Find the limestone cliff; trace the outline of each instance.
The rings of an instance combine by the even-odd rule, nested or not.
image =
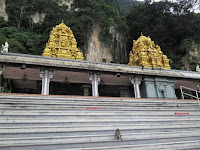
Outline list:
[[[110,29],[110,34],[112,34],[111,50],[113,58],[113,62],[120,63],[127,63],[128,57],[126,47],[126,38],[124,34],[117,31],[114,26],[111,26]]]
[[[65,5],[68,6],[68,10],[71,10],[72,6],[72,5],[74,2],[74,0],[63,0],[59,1],[59,3],[60,7],[61,6]]]
[[[192,57],[198,58],[196,59],[200,61],[200,43],[195,43],[194,47],[194,51],[190,51],[189,53],[191,56]],[[200,62],[199,61],[199,63],[200,63]]]
[[[128,58],[126,50],[126,38],[124,38],[123,34],[116,30],[114,22],[110,27],[110,29],[108,25],[108,31],[107,29],[105,33],[105,29],[100,25],[99,25],[94,22],[92,22],[93,26],[86,29],[85,28],[83,29],[88,31],[87,32],[86,38],[84,42],[79,49],[83,52],[86,59],[86,60],[90,61],[101,62],[112,62],[121,63],[126,62],[127,58]],[[58,13],[59,11],[50,9],[51,7],[55,8],[52,5],[48,7],[48,3],[46,2],[41,1],[41,6],[40,8],[37,4],[35,8],[35,3],[32,3],[29,5],[23,1],[14,3],[12,4],[12,1],[0,0],[0,16],[3,16],[6,21],[8,21],[8,16],[9,14],[9,19],[13,21],[14,25],[19,28],[24,27],[23,25],[26,24],[28,27],[33,29],[36,26],[33,24],[38,24],[42,25],[42,23],[46,21],[46,22],[51,21],[50,14]],[[59,7],[63,8],[60,10],[65,11],[67,7],[67,12],[71,13],[71,14],[75,13],[72,11],[78,11],[80,7],[74,7],[73,5],[75,1],[76,0],[59,0],[58,2],[58,6],[56,7]],[[103,32],[107,35],[110,35],[107,37],[105,37],[109,40],[102,40],[102,32]],[[6,4],[10,7],[7,15],[6,11]],[[17,13],[14,14],[11,12],[15,11],[15,9]],[[55,15],[52,15],[52,19],[54,19]],[[13,4],[17,6],[17,7],[13,6]],[[51,10],[50,13],[47,11]],[[68,6],[66,7],[62,7],[63,6]],[[30,9],[30,8],[34,8],[35,9]],[[47,7],[47,9],[43,8]],[[89,16],[88,14],[86,18]],[[60,16],[61,18],[62,20],[62,16]],[[67,20],[63,21],[67,22]],[[12,9],[11,8],[12,5]]]
[[[101,28],[100,28],[96,25],[95,25],[92,30],[91,36],[89,37],[87,49],[86,54],[86,60],[90,61],[101,62],[115,62],[120,63],[124,61],[127,57],[127,54],[125,49],[126,45],[124,41],[124,38],[122,34],[116,32],[114,26],[110,27],[110,34],[112,34],[112,36],[111,43],[107,43],[105,40],[104,42],[100,40],[100,36]]]
[[[190,71],[191,70],[195,71],[196,65],[196,64],[200,64],[200,43],[196,42],[194,42],[193,45],[192,50],[191,48],[189,52],[184,58],[183,56],[182,60],[184,63],[184,65],[181,69]]]
[[[86,54],[86,60],[90,61],[101,62],[104,60],[104,61],[108,62],[112,61],[113,58],[112,57],[111,53],[109,49],[110,48],[105,45],[105,44],[100,41],[99,37],[101,30],[98,26],[94,26],[92,31],[91,36],[89,39],[88,44],[88,48]]]
[[[6,3],[5,2],[7,1],[3,0],[0,0],[0,16],[2,16],[6,22],[7,20],[8,22],[8,14],[6,12]]]
[[[46,14],[45,13],[41,13],[37,12],[33,14],[30,16],[32,18],[32,22],[35,23],[42,23],[45,18]]]

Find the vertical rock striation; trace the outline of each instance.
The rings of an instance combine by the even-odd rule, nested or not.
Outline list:
[[[110,34],[112,35],[110,44],[108,41],[104,41],[106,42],[100,40],[100,36],[101,28],[96,25],[95,25],[92,30],[91,36],[89,38],[88,43],[88,47],[86,53],[86,60],[90,61],[101,62],[114,62],[121,63],[127,60],[126,44],[124,36],[120,33],[116,32],[114,26],[110,27]]]
[[[0,0],[0,16],[2,16],[6,22],[7,20],[8,22],[8,14],[6,12],[6,1],[4,0]]]
[[[103,61],[108,62],[112,61],[112,55],[109,47],[104,43],[100,41],[99,37],[101,30],[98,26],[94,26],[92,31],[91,36],[88,41],[88,48],[86,54],[86,60],[90,61],[101,62]]]

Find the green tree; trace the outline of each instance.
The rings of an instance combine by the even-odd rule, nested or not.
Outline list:
[[[162,50],[171,60],[171,67],[177,69],[181,69],[180,66],[184,66],[184,62],[182,60],[183,57],[188,55],[188,53],[191,49],[191,41],[196,39],[194,38],[199,36],[196,31],[199,26],[198,20],[199,22],[199,16],[192,12],[189,12],[188,9],[183,8],[183,6],[176,3],[172,3],[165,1],[167,2],[156,2],[151,4],[150,2],[145,3],[138,5],[134,5],[131,10],[127,17],[126,17],[129,28],[128,48],[127,49],[131,50],[132,44],[131,40],[139,38],[141,32],[155,40],[155,43],[161,46]]]

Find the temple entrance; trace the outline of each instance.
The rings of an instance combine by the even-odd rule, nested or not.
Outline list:
[[[55,82],[51,82],[50,85],[50,93],[48,94],[53,95],[77,95],[82,96],[84,95],[83,90],[83,84],[73,83],[63,83]],[[89,92],[88,94],[91,95],[91,89],[90,87]]]
[[[42,85],[41,81],[28,80],[12,79],[8,79],[7,81],[7,85],[5,90],[4,88],[5,92],[10,93],[20,93],[35,94],[40,94],[41,92],[41,85]]]

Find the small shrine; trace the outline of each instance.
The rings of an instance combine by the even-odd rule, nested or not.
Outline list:
[[[147,37],[142,34],[141,35],[136,42],[134,39],[133,42],[133,47],[131,53],[130,51],[130,55],[129,64],[127,65],[136,66],[142,66],[148,68],[159,68],[168,69],[170,70],[171,68],[169,64],[169,60],[166,55],[163,54],[159,45],[155,45],[154,41],[152,41],[150,37]]]
[[[54,28],[52,30],[50,33],[50,36],[43,53],[42,56],[47,57],[54,57],[61,58],[72,59],[83,60],[84,58],[82,54],[77,47],[77,43],[75,38],[71,29],[64,24],[63,19],[62,22]]]

